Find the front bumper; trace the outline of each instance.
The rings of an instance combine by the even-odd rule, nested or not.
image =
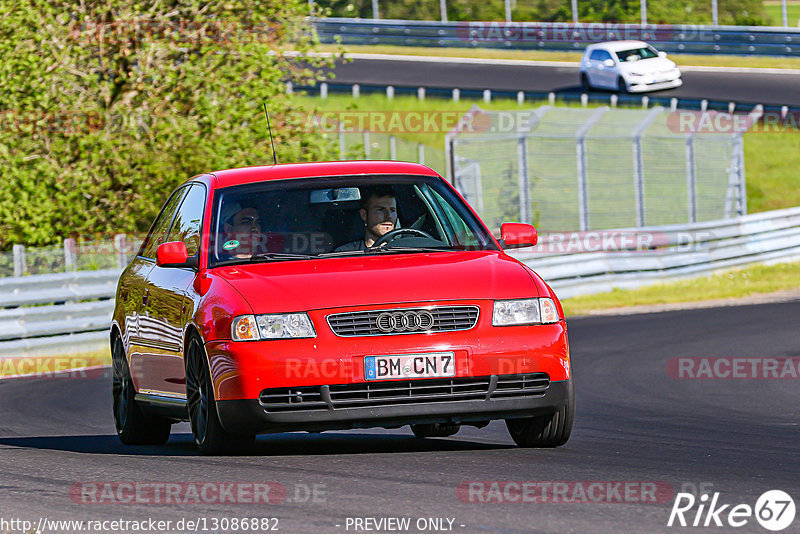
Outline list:
[[[407,404],[376,405],[365,407],[353,407],[337,408],[329,405],[326,409],[308,411],[270,412],[256,399],[227,400],[217,401],[218,414],[223,427],[230,432],[258,434],[293,431],[316,431],[379,427],[397,427],[410,424],[433,423],[479,423],[497,419],[517,418],[548,414],[557,410],[568,401],[569,380],[550,382],[547,387],[530,395],[511,398],[493,398],[489,395],[479,400],[462,400]],[[501,377],[494,375],[488,378],[496,383]]]
[[[641,82],[633,78],[629,83],[629,91],[632,93],[636,93],[653,91],[669,89],[679,87],[683,84],[682,80],[680,76],[673,79],[657,83],[644,79]]]

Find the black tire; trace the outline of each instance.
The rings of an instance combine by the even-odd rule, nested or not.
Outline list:
[[[582,89],[585,91],[591,91],[592,87],[587,74],[584,72],[585,73],[581,73],[580,77]]]
[[[145,414],[134,398],[136,393],[123,345],[119,336],[115,336],[112,347],[112,385],[113,413],[117,434],[121,442],[126,445],[160,445],[166,443],[169,438],[171,427],[171,423],[165,420]]]
[[[627,94],[628,92],[628,88],[626,83],[624,79],[620,76],[617,80],[617,89],[620,94]]]
[[[564,445],[570,437],[573,425],[575,405],[573,382],[571,379],[568,386],[568,395],[566,403],[555,412],[551,414],[529,418],[513,419],[507,419],[506,423],[509,433],[514,441],[519,447],[534,448],[549,448]]]
[[[201,342],[196,336],[191,336],[187,344],[186,355],[186,374],[187,408],[193,436],[198,447],[202,453],[210,455],[231,454],[238,454],[246,451],[254,443],[255,436],[251,434],[246,435],[230,433],[224,429],[219,421],[211,378],[205,351]]]
[[[448,424],[434,423],[432,424],[415,424],[410,426],[415,436],[419,438],[442,437],[447,437],[456,434],[460,429],[460,424]]]

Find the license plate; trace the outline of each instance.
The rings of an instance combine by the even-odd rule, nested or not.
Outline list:
[[[451,377],[455,376],[455,358],[453,352],[443,352],[439,353],[430,353],[403,355],[367,356],[364,360],[366,380],[377,380],[411,378]]]

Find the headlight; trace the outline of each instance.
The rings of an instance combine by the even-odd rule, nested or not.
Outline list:
[[[494,306],[492,322],[492,326],[503,326],[533,324],[545,324],[558,322],[559,318],[556,306],[552,299],[549,298],[535,299],[523,299],[515,300],[495,301]]]
[[[316,333],[306,312],[287,314],[246,315],[236,317],[232,324],[232,339],[236,341],[247,341],[254,340],[315,338]]]

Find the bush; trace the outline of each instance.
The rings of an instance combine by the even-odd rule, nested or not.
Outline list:
[[[313,38],[302,22],[308,8],[305,0],[232,1],[223,3],[132,1],[0,0],[0,130],[0,160],[4,164],[0,189],[0,251],[16,243],[38,246],[57,243],[67,236],[145,232],[171,189],[192,175],[221,168],[270,163],[272,158],[261,103],[267,101],[280,162],[307,161],[331,157],[334,148],[318,134],[304,131],[293,99],[285,93],[285,79],[308,84],[312,67],[323,61],[311,59],[303,68],[278,53],[291,39],[296,50],[307,51],[313,47]]]

